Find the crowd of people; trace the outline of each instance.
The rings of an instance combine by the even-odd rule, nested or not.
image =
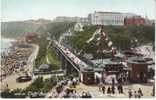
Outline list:
[[[4,60],[1,60],[1,70],[3,71],[3,75],[1,75],[1,82],[2,80],[5,76],[10,75],[14,72],[16,72],[26,65],[28,58],[31,54],[32,52],[32,48],[30,47],[26,48],[22,48],[17,46],[14,47],[13,46],[11,50],[6,57],[6,55],[3,55],[2,58]]]
[[[76,89],[77,85],[79,84],[79,80],[75,78],[71,79],[67,79],[69,80],[59,82],[57,86],[55,87],[55,91],[52,91],[50,94],[49,98],[91,98],[94,96],[89,92],[91,91],[86,91],[78,92]],[[124,89],[123,88],[122,84],[116,84],[112,83],[111,85],[108,85],[101,83],[99,85],[99,90],[100,92],[109,96],[111,96],[117,94],[117,95],[119,94],[128,94],[128,97],[131,98],[141,98],[143,96],[143,92],[142,91],[140,87],[136,92],[136,90],[134,91],[133,92],[130,88],[128,92],[129,93],[125,93]]]
[[[112,84],[108,85],[103,84],[105,83],[105,80],[102,80],[103,83],[100,82],[101,80],[97,78],[95,80],[98,85],[99,83],[99,91],[103,93],[104,94],[108,94],[106,95],[113,94],[111,95],[118,94],[126,94],[128,93],[128,97],[131,98],[141,98],[143,95],[141,88],[140,88],[136,91],[129,90],[127,93],[127,91],[124,91],[123,86],[123,84],[125,84],[127,80],[127,76],[128,78],[127,74],[124,74],[122,75],[116,79],[112,79]],[[76,98],[89,98],[93,96],[89,93],[91,92],[83,92],[80,94],[81,93],[77,93],[77,91],[72,89],[70,87],[68,88],[63,89],[63,92],[59,93],[63,95],[60,97],[66,97],[64,98],[68,97],[71,98],[69,97]],[[70,52],[69,50],[58,44],[58,45],[72,60],[76,63],[74,64],[83,65],[81,66],[86,67],[86,64],[84,63]],[[68,80],[70,81],[66,82],[72,84],[72,86],[75,86],[73,80]],[[66,85],[65,86],[66,88]]]
[[[100,91],[104,94],[110,95],[108,94],[116,94],[114,93],[123,94],[124,93],[122,84],[117,84],[115,87],[114,80],[113,78],[112,80],[112,85],[111,86],[107,86],[107,87],[106,89],[106,85],[105,85],[102,83],[99,84],[99,91]],[[133,93],[131,89],[129,89],[128,93],[128,97],[131,98],[141,98],[143,96],[143,92],[142,91],[140,87],[136,92],[136,89]],[[117,90],[118,90],[118,92],[114,91]]]
[[[138,91],[134,91],[134,94],[131,89],[129,89],[128,94],[129,98],[142,98],[140,97],[144,95],[143,94],[141,88],[139,88]]]
[[[111,94],[120,93],[118,94],[124,93],[123,90],[123,86],[120,84],[116,86],[115,85],[111,85],[106,87],[103,83],[100,83],[99,86],[99,91],[100,91],[104,94]],[[118,90],[118,92],[115,91]]]
[[[58,84],[57,82],[57,85],[54,90],[51,91],[49,96],[47,97],[52,98],[91,98],[92,97],[90,93],[91,92],[87,92],[83,91],[81,94],[77,92],[76,87],[79,83],[80,83],[78,78],[72,78],[70,79],[64,80],[59,82]]]

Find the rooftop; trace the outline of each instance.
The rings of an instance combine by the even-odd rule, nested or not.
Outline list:
[[[46,69],[50,69],[50,65],[46,64],[41,64],[39,67],[40,70],[44,69],[42,70]]]
[[[141,64],[152,64],[155,63],[151,60],[145,59],[147,58],[139,57],[132,57],[128,59],[128,63]]]
[[[120,59],[117,59],[113,60],[110,58],[106,59],[102,59],[92,60],[90,61],[96,66],[101,67],[105,67],[107,65],[122,65],[122,63]]]
[[[110,14],[108,13],[113,14],[122,14],[119,12],[105,12],[99,11],[95,11],[95,13],[106,13]]]

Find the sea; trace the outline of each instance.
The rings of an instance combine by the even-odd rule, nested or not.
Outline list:
[[[8,51],[10,46],[11,46],[11,42],[15,41],[12,39],[5,38],[1,37],[0,40],[0,53]]]

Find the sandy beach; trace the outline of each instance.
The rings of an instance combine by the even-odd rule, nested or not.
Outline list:
[[[1,72],[3,71],[4,75],[5,74],[7,75],[3,77],[1,77],[2,79],[0,83],[1,87],[1,90],[5,89],[6,87],[12,90],[15,89],[19,88],[23,89],[27,87],[34,79],[32,79],[32,80],[28,82],[20,83],[16,82],[16,80],[18,77],[27,73],[28,74],[32,73],[33,66],[33,62],[36,58],[38,53],[39,47],[35,45],[29,45],[30,47],[23,48],[24,45],[22,44],[20,44],[18,48],[17,46],[16,48],[8,58],[6,58],[6,60],[1,66]],[[27,65],[20,65],[23,64],[23,60],[26,64],[29,64]],[[32,63],[30,63],[31,61]],[[6,67],[3,67],[4,66]]]

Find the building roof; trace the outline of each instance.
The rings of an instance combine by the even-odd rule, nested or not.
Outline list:
[[[152,62],[142,57],[132,57],[127,60],[128,63],[139,64],[152,64],[153,62],[152,60]]]
[[[119,12],[105,12],[99,11],[95,11],[95,13],[101,13],[114,14],[122,14]]]
[[[117,59],[113,60],[110,58],[106,59],[102,59],[104,60],[100,59],[96,60],[91,60],[91,63],[92,61],[94,65],[102,67],[106,67],[108,65],[122,65],[122,62],[121,61]]]
[[[94,71],[92,67],[85,67],[84,66],[83,71]]]
[[[39,67],[39,69],[45,69],[43,70],[47,69],[50,69],[50,65],[46,64],[41,64]]]

